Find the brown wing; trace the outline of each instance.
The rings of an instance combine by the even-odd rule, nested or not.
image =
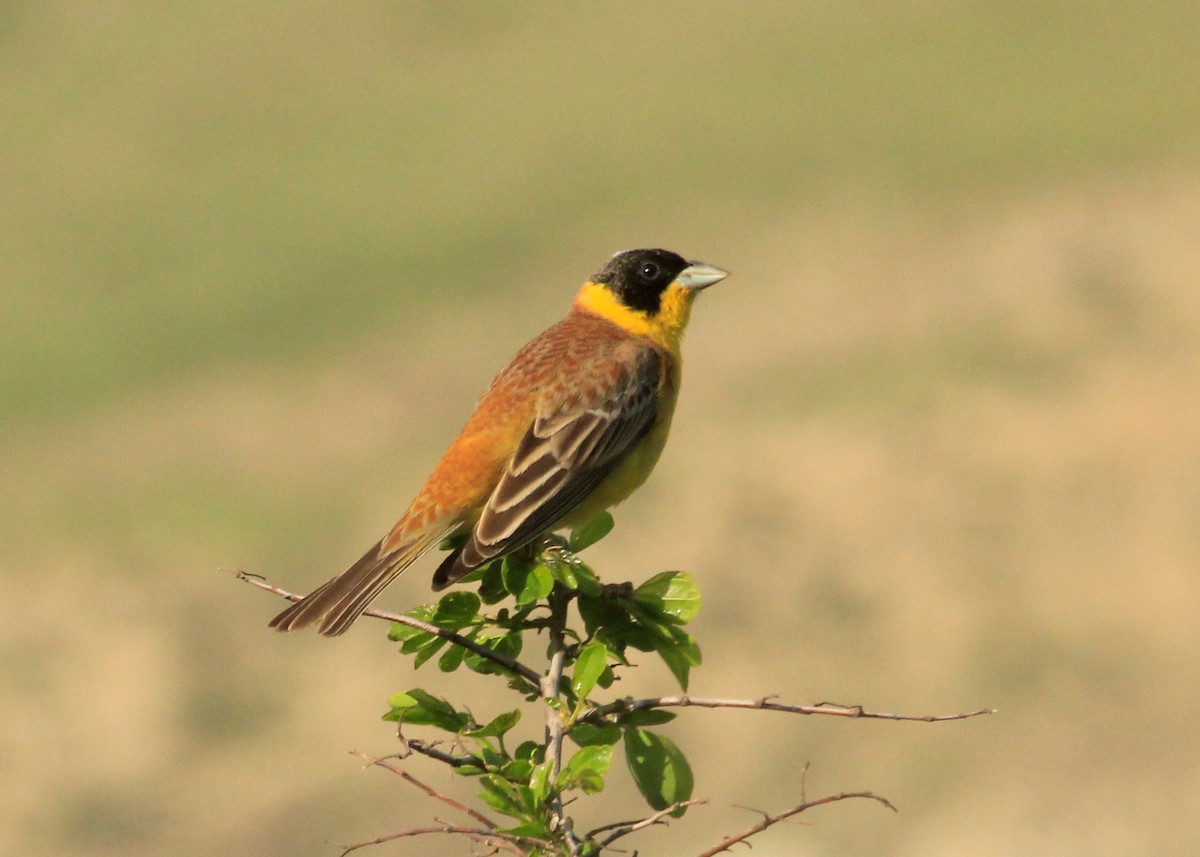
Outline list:
[[[648,346],[617,375],[606,391],[586,402],[572,402],[553,412],[539,415],[521,441],[462,549],[445,560],[434,575],[434,588],[439,590],[488,560],[515,550],[541,536],[583,500],[608,476],[632,447],[648,432],[655,422],[663,356]]]

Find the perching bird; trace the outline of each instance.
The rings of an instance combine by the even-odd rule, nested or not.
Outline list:
[[[696,293],[728,276],[726,271],[658,248],[619,252],[581,288],[567,316],[525,345],[494,379],[472,415],[394,528],[351,567],[275,617],[269,626],[284,632],[319,622],[320,634],[342,635],[384,587],[432,547],[451,536],[466,536],[465,542],[445,558],[433,576],[433,589],[439,591],[489,560],[516,551],[552,531],[581,524],[623,500],[645,481],[658,459],[667,438],[680,382],[680,343]]]

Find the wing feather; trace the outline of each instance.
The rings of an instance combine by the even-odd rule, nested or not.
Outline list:
[[[433,582],[439,589],[486,561],[519,548],[545,533],[582,501],[603,481],[655,423],[663,356],[649,347],[640,350],[600,395],[585,402],[577,401],[535,418],[490,497],[460,554],[440,567]]]

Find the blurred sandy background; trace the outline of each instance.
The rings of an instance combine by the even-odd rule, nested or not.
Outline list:
[[[695,629],[706,656],[694,693],[853,703],[916,714],[996,707],[996,717],[941,725],[838,721],[688,710],[669,730],[690,754],[707,807],[629,844],[647,854],[694,854],[756,818],[732,803],[775,811],[799,802],[799,767],[810,761],[809,794],[870,788],[895,800],[899,816],[870,804],[830,806],[755,839],[755,855],[1200,854],[1200,345],[1200,4],[1004,3],[575,4],[7,3],[0,7],[0,588],[0,853],[60,855],[312,855],[450,814],[383,770],[363,771],[347,750],[393,751],[393,728],[379,720],[388,693],[420,684],[494,714],[504,703],[426,668],[414,677],[374,622],[337,641],[266,632],[279,600],[233,581],[240,566],[302,591],[340,570],[393,522],[496,368],[524,341],[563,313],[577,284],[618,248],[662,244],[736,272],[696,307],[674,437],[654,479],[617,514],[617,532],[590,555],[603,574],[640,578],[669,567],[695,572],[706,599]],[[586,822],[640,813],[621,771]],[[381,603],[399,609],[428,599],[428,563],[392,587]],[[469,854],[465,841],[424,839],[368,854]],[[418,759],[410,770],[464,798],[473,792]],[[634,692],[669,691],[669,674],[650,662]]]

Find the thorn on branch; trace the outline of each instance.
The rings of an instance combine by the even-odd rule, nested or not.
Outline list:
[[[436,742],[428,742],[418,739],[405,739],[401,737],[403,744],[406,749],[428,757],[453,767],[474,766],[482,768],[486,767],[484,760],[477,756],[465,753],[459,754],[450,753],[437,749]]]
[[[664,819],[678,809],[708,803],[703,799],[694,799],[674,803],[659,811],[647,817],[632,821],[619,822],[600,826],[586,833],[586,839],[594,839],[597,834],[608,831],[614,831],[599,843],[602,848],[607,846],[617,839],[650,826],[669,823]]]
[[[741,832],[727,837],[712,848],[701,853],[698,857],[714,857],[718,854],[731,850],[733,845],[746,841],[753,836],[787,819],[818,806],[850,799],[864,799],[876,801],[894,812],[897,811],[896,807],[884,797],[868,791],[844,792],[805,802],[774,815],[769,815],[759,810],[751,810],[764,815],[763,820]]]
[[[380,767],[396,774],[428,795],[466,814],[491,830],[496,829],[499,825],[481,813],[468,807],[456,800],[434,789],[416,778],[407,772],[389,763],[389,759],[398,757],[379,757],[356,751],[351,751],[351,755],[366,760],[369,767]]]
[[[679,707],[730,708],[764,710],[804,715],[823,715],[859,719],[873,719],[899,721],[940,722],[966,719],[994,713],[994,709],[986,708],[969,712],[943,715],[909,715],[865,710],[861,705],[847,706],[829,702],[822,702],[815,705],[787,704],[775,701],[777,697],[769,696],[753,699],[733,699],[700,697],[684,695],[673,695],[653,698],[636,699],[629,697],[591,709],[580,717],[577,722],[601,723],[611,716],[656,708]]]
[[[536,838],[516,835],[493,830],[443,824],[438,826],[410,829],[345,846],[341,853],[341,857],[363,848],[395,841],[403,838],[437,834],[460,835],[497,850],[502,849],[523,857],[528,854],[528,848],[533,847],[550,850],[554,848],[554,843]]]

